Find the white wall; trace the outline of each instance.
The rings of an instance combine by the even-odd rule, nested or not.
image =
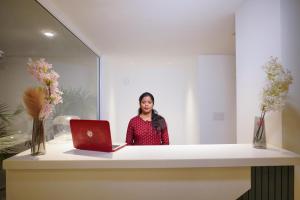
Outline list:
[[[278,56],[281,60],[281,40],[280,11],[280,0],[246,0],[236,12],[236,83],[237,105],[237,143],[251,143],[253,134],[254,124],[254,117],[260,115],[260,97],[265,78],[265,74],[261,66],[266,63],[270,56]],[[281,113],[277,112],[278,113],[268,113],[266,116],[266,129],[268,142],[281,147],[282,141]]]
[[[131,118],[136,115],[139,104],[138,99],[141,94],[146,91],[153,93],[155,100],[155,109],[166,118],[168,125],[171,144],[225,143],[234,143],[234,118],[230,118],[234,113],[234,101],[229,101],[230,98],[222,93],[234,93],[235,88],[234,83],[234,57],[230,56],[156,56],[143,56],[105,55],[101,57],[101,77],[102,81],[100,107],[101,119],[105,119],[110,121],[114,141],[124,142],[128,123]],[[225,112],[225,120],[221,122],[219,121],[213,121],[213,112]],[[225,86],[212,91],[211,88],[199,87],[200,86],[211,85],[217,88],[221,85]],[[219,74],[218,78],[214,78],[212,74]],[[200,118],[200,113],[203,113],[202,120]],[[215,102],[210,102],[213,98]]]
[[[286,148],[294,149],[300,154],[300,147],[299,143],[300,139],[300,89],[300,58],[299,54],[300,50],[300,25],[299,21],[300,17],[300,1],[294,0],[283,0],[281,4],[282,22],[282,50],[283,62],[286,67],[290,70],[293,76],[293,83],[290,88],[289,95],[287,102],[287,109],[284,110],[283,117],[283,142]]]
[[[281,0],[281,22],[282,33],[281,37],[282,41],[282,53],[283,63],[292,73],[294,79],[293,83],[290,88],[289,95],[287,102],[287,106],[283,113],[283,147],[300,154],[300,143],[299,145],[300,137],[300,82],[300,58],[299,54],[300,50],[300,25],[299,21],[300,17],[300,0]],[[296,200],[300,199],[300,166],[296,166],[295,171],[295,198]]]
[[[197,61],[196,57],[154,57],[146,56],[144,57],[138,56],[105,55],[101,57],[101,65],[102,71],[101,76],[102,82],[100,102],[101,104],[100,108],[101,118],[106,119],[110,121],[113,135],[113,140],[118,141],[125,141],[125,137],[128,123],[131,118],[136,115],[139,105],[138,98],[142,93],[147,91],[153,94],[155,99],[155,103],[154,107],[161,115],[165,117],[169,128],[170,143],[177,144],[197,143],[198,139],[197,120],[197,102],[195,98],[196,94],[195,84]]]
[[[235,78],[235,56],[219,55],[204,55],[199,57],[198,66],[198,78],[197,78],[199,90],[199,109],[200,139],[201,143],[207,144],[216,143],[236,143],[236,107]]]

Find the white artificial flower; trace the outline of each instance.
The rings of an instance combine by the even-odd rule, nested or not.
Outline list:
[[[276,57],[271,57],[269,61],[263,66],[263,68],[267,75],[266,85],[263,89],[262,94],[262,99],[261,108],[262,112],[281,110],[282,110],[285,105],[285,101],[289,89],[289,85],[292,83],[293,79],[291,74],[288,70],[284,70],[282,65],[278,62],[278,58]]]

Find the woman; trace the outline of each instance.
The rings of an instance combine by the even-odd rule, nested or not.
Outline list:
[[[128,126],[126,138],[126,143],[129,145],[168,145],[169,141],[167,125],[165,120],[162,116],[158,115],[156,111],[153,109],[154,103],[154,98],[151,93],[145,92],[140,96],[139,101],[140,107],[138,111],[138,115],[132,118],[129,123]]]

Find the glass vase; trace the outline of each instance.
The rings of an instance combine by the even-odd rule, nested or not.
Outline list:
[[[43,120],[38,119],[34,119],[33,122],[32,138],[31,143],[31,155],[35,156],[40,155],[42,155],[46,153],[45,143],[45,139],[44,128]]]
[[[262,149],[266,149],[267,145],[266,144],[266,139],[265,124],[264,116],[263,118],[259,117],[255,117],[254,124],[254,130],[253,143],[253,147],[256,148]]]

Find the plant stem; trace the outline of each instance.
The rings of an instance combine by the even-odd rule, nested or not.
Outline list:
[[[31,149],[32,155],[38,155],[45,152],[45,148],[44,134],[43,121],[38,119],[34,119],[33,123],[32,140],[31,145]]]
[[[47,86],[49,99],[50,101],[51,104],[52,102],[51,97],[51,93],[50,86],[51,85]]]
[[[260,127],[262,130],[260,131],[258,140],[261,140],[262,134],[264,131],[264,121],[265,113],[266,113],[264,110],[262,118],[259,120],[261,120]]]
[[[256,139],[260,140],[262,136],[262,132],[264,131],[263,127],[264,119],[266,111],[265,111],[264,107],[263,107],[259,121],[259,126],[257,130],[255,135]],[[263,129],[262,131],[260,130]]]

